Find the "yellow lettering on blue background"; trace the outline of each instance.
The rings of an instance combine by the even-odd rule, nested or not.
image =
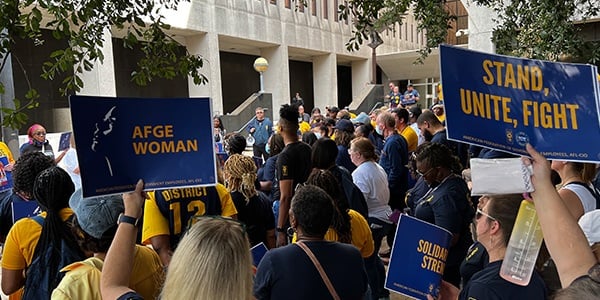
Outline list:
[[[517,120],[510,117],[510,109],[509,105],[512,100],[508,97],[504,97],[496,95],[473,91],[461,88],[460,90],[461,108],[464,113],[487,119],[499,121],[501,120],[506,123],[513,124],[516,128]]]
[[[522,101],[523,119],[523,125],[526,126],[540,127],[550,129],[569,129],[576,130],[578,129],[577,116],[577,111],[579,108],[579,104],[563,104],[543,102],[539,102],[526,99]],[[571,122],[568,122],[569,118]]]
[[[447,249],[437,244],[421,239],[418,244],[416,251],[424,254],[421,265],[422,268],[431,271],[435,272],[439,274],[443,274],[448,253]]]
[[[153,154],[177,153],[182,152],[189,152],[198,151],[198,141],[194,139],[194,140],[161,141],[141,142],[135,142],[132,144],[136,155]]]
[[[538,66],[532,66],[514,65],[510,63],[488,60],[484,60],[482,63],[483,70],[485,74],[482,78],[483,82],[488,85],[496,85],[502,87],[508,87],[522,90],[541,91],[543,87],[542,69]]]
[[[173,125],[156,125],[154,126],[147,125],[143,126],[135,126],[133,133],[132,138],[142,138],[146,139],[151,135],[158,138],[165,138],[174,137],[173,130]]]

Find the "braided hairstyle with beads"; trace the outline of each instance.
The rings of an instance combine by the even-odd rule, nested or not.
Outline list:
[[[246,203],[248,203],[249,199],[257,195],[255,184],[257,177],[257,170],[255,162],[252,158],[238,154],[234,154],[228,158],[224,165],[224,170],[226,181],[226,186],[230,192],[240,192],[245,198]]]
[[[54,159],[40,152],[31,152],[21,155],[15,164],[12,172],[13,184],[13,191],[32,200],[34,182],[37,175],[44,170],[55,165]]]

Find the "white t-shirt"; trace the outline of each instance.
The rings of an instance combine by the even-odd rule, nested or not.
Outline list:
[[[570,183],[562,187],[562,189],[566,189],[571,191],[577,195],[581,202],[584,210],[584,214],[591,211],[596,209],[596,199],[594,195],[585,187],[579,184]]]
[[[421,135],[420,130],[418,127],[418,125],[415,121],[415,123],[410,124],[410,127],[417,133],[418,139],[418,145],[420,145],[424,143],[425,142],[425,138]]]
[[[391,223],[389,220],[392,210],[388,204],[390,196],[388,185],[387,175],[384,169],[380,165],[373,161],[365,161],[356,168],[352,173],[353,181],[356,185],[363,193],[368,207],[368,213],[369,217],[373,217],[383,221]]]
[[[78,161],[76,152],[75,148],[69,148],[66,153],[58,164],[58,166],[65,170],[71,178],[75,186],[75,190],[81,188],[81,178],[80,174],[76,174],[74,171],[78,166]]]

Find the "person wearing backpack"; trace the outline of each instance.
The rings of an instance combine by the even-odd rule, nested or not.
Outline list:
[[[128,221],[127,217],[124,213],[124,207],[122,195],[114,195],[84,198],[80,188],[71,196],[69,203],[75,214],[73,221],[73,230],[78,239],[79,246],[86,251],[93,252],[93,257],[73,263],[63,268],[60,272],[65,272],[65,276],[56,289],[52,293],[52,299],[58,300],[63,299],[78,299],[101,300],[100,281],[105,256],[115,235],[119,223]],[[132,273],[130,278],[128,287],[136,291],[145,299],[158,299],[164,277],[163,266],[157,253],[149,247],[135,245]]]
[[[84,259],[84,254],[79,247],[71,230],[70,222],[73,212],[69,207],[69,199],[74,191],[74,185],[68,173],[59,167],[53,166],[41,172],[35,179],[33,190],[33,196],[38,202],[42,210],[42,214],[32,218],[25,218],[16,222],[9,232],[4,247],[2,262],[2,272],[1,285],[3,293],[9,295],[9,299],[21,299],[21,293],[20,289],[24,287],[24,293],[22,299],[49,299],[52,291],[58,284],[63,276],[58,271],[70,263]],[[23,270],[27,270],[25,276]]]
[[[42,171],[50,167],[55,165],[54,160],[40,152],[32,152],[21,155],[13,166],[12,173],[13,186],[11,190],[2,194],[0,200],[0,242],[4,242],[8,233],[15,222],[19,219],[28,215],[36,210],[38,205],[33,196],[33,187],[36,176]],[[19,214],[18,211],[26,211],[27,213]]]

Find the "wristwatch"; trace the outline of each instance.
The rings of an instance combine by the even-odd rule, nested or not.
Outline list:
[[[140,219],[133,217],[125,215],[123,214],[125,213],[121,213],[118,218],[117,223],[117,224],[126,223],[133,225],[134,227],[138,227],[140,220]]]
[[[286,229],[281,227],[277,227],[276,230],[278,232],[285,233],[286,231]]]

